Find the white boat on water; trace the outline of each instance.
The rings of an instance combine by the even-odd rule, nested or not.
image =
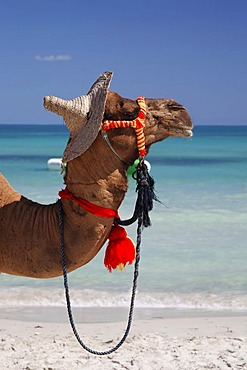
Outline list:
[[[50,158],[47,162],[47,166],[49,170],[56,170],[61,171],[62,158]]]

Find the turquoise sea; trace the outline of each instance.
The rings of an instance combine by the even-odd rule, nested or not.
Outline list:
[[[244,313],[247,309],[247,126],[214,126],[195,126],[192,139],[170,138],[153,146],[147,158],[152,167],[151,174],[155,180],[157,195],[164,204],[156,203],[151,215],[152,226],[143,232],[141,251],[140,271],[136,306],[143,309],[156,308],[160,309],[226,311]],[[47,168],[47,160],[52,157],[61,157],[68,138],[66,127],[62,125],[0,125],[0,170],[15,189],[30,199],[46,204],[57,201],[57,192],[63,187],[63,180],[59,171],[52,171]],[[129,265],[125,271],[109,273],[103,265],[104,247],[93,261],[69,275],[73,305],[77,307],[128,307],[133,271],[133,267]],[[0,307],[64,307],[63,278],[42,280],[0,274]],[[131,178],[128,192],[120,210],[121,217],[126,218],[131,215],[136,195],[134,182]],[[136,224],[127,229],[131,237],[135,240]]]

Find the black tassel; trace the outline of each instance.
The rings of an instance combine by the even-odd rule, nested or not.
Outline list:
[[[149,174],[148,169],[146,165],[143,160],[140,160],[137,166],[135,171],[132,176],[137,182],[136,192],[138,193],[134,211],[133,216],[129,219],[125,220],[117,219],[116,217],[115,222],[118,224],[124,226],[128,226],[134,223],[138,219],[140,220],[143,227],[147,227],[151,226],[151,221],[149,216],[149,212],[153,209],[153,200],[157,201],[161,203],[157,197],[154,191],[154,180]]]
[[[153,208],[153,201],[159,201],[154,191],[154,180],[149,174],[148,169],[146,165],[142,159],[137,166],[136,172],[133,175],[137,182],[136,190],[138,194],[136,205],[136,210],[139,218],[141,218],[143,227],[147,227],[151,226],[151,222],[150,218],[149,213]]]

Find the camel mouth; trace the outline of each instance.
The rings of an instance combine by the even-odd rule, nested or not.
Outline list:
[[[191,128],[169,128],[169,136],[173,136],[174,137],[178,136],[184,138],[189,138],[193,136],[193,133]]]

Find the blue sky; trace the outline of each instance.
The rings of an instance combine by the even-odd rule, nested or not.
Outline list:
[[[43,99],[44,95],[55,95],[68,100],[86,93],[93,82],[105,70],[113,70],[114,76],[110,90],[134,99],[141,94],[147,97],[171,97],[184,105],[188,110],[195,125],[204,124],[247,124],[246,112],[247,96],[247,0],[144,0],[140,1],[130,0],[121,1],[105,0],[88,1],[78,0],[0,0],[0,99],[1,103],[0,116],[0,123],[32,123],[36,124],[61,122],[60,118],[43,109]]]

